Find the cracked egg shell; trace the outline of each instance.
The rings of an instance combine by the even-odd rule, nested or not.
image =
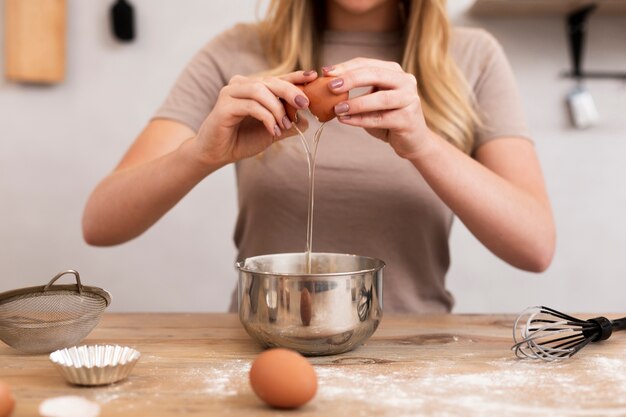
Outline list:
[[[331,91],[328,85],[335,77],[320,77],[304,86],[298,85],[303,91],[310,101],[309,108],[312,114],[316,116],[320,122],[326,122],[336,117],[334,109],[335,105],[343,101],[348,100],[348,91],[337,95]],[[288,104],[285,107],[290,120],[295,121],[295,117],[297,109]]]

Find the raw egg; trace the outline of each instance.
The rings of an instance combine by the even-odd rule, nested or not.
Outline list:
[[[274,348],[261,353],[253,363],[249,375],[252,388],[256,395],[269,405],[280,409],[292,409],[302,406],[313,398],[317,390],[317,380],[315,372],[310,362],[297,352],[282,348]]]
[[[297,85],[303,91],[310,101],[309,108],[312,114],[316,116],[320,122],[326,122],[336,117],[334,109],[335,105],[348,99],[348,92],[337,94],[333,93],[328,85],[335,77],[320,77],[315,80],[304,85]],[[295,121],[297,109],[288,104],[285,107],[290,120]]]
[[[0,417],[9,417],[14,409],[15,403],[14,399],[11,393],[9,386],[5,382],[0,381]]]

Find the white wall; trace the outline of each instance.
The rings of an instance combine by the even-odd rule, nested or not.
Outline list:
[[[103,287],[113,293],[112,311],[220,311],[226,308],[236,277],[233,265],[235,254],[231,236],[236,212],[234,171],[228,167],[209,177],[152,229],[134,241],[115,248],[90,248],[81,241],[80,221],[83,205],[95,183],[112,168],[162,99],[187,60],[205,41],[237,21],[254,19],[256,0],[202,1],[133,0],[139,17],[137,42],[120,46],[108,36],[107,13],[111,1],[69,1],[68,68],[66,82],[53,88],[0,84],[0,291],[44,282],[61,269],[78,268],[85,283]],[[529,304],[545,303],[570,311],[623,311],[621,278],[626,276],[626,223],[621,219],[626,203],[625,173],[621,161],[626,153],[626,88],[615,81],[589,82],[603,119],[601,126],[583,133],[569,129],[562,99],[573,84],[556,76],[568,65],[562,20],[554,18],[472,20],[460,14],[471,0],[451,1],[451,13],[460,23],[488,27],[503,44],[515,68],[529,120],[543,164],[557,220],[559,241],[553,266],[543,275],[530,275],[515,270],[491,256],[457,221],[452,234],[453,265],[448,279],[458,299],[457,312],[517,311]],[[588,58],[590,68],[626,70],[626,26],[621,18],[593,19]]]
[[[557,224],[557,249],[553,264],[546,273],[538,275],[519,272],[491,256],[457,221],[452,237],[453,265],[449,274],[450,287],[457,296],[457,311],[518,311],[527,305],[546,304],[568,311],[624,311],[626,304],[622,295],[626,286],[621,280],[626,277],[626,223],[623,218],[626,205],[626,166],[623,162],[626,154],[626,84],[615,81],[588,81],[586,85],[595,98],[602,120],[601,125],[586,131],[576,131],[570,127],[563,97],[574,87],[573,81],[559,78],[561,71],[569,69],[569,59],[563,19],[558,17],[491,19],[483,18],[479,20],[456,14],[458,24],[484,27],[496,36],[504,46],[516,74],[528,120],[544,170]],[[611,17],[592,16],[585,64],[588,69],[626,71],[626,16]],[[451,0],[457,12],[472,1]]]

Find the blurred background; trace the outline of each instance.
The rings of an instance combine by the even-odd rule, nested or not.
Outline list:
[[[110,248],[92,248],[83,243],[80,222],[85,201],[93,188],[114,166],[165,97],[176,78],[193,54],[214,36],[239,21],[253,21],[265,8],[254,0],[134,0],[137,37],[132,43],[118,43],[111,34],[109,12],[112,1],[67,0],[67,50],[64,82],[48,86],[18,84],[0,80],[0,291],[45,283],[59,271],[70,268],[79,270],[85,284],[103,287],[112,293],[111,311],[225,311],[236,283],[235,256],[232,236],[237,209],[234,169],[227,166],[209,177],[148,232],[128,244]],[[454,312],[516,312],[529,305],[544,304],[570,312],[623,312],[626,274],[626,163],[626,85],[618,80],[590,80],[584,83],[594,100],[600,118],[593,128],[577,129],[572,125],[565,100],[577,83],[559,75],[570,67],[564,16],[536,13],[519,17],[505,13],[489,16],[466,13],[473,0],[449,0],[450,16],[456,25],[485,27],[501,42],[514,70],[529,123],[544,170],[558,229],[557,251],[552,265],[544,274],[526,274],[507,265],[485,250],[459,221],[455,221],[451,238],[452,266],[448,276],[449,287],[458,301]],[[590,69],[626,72],[626,15],[600,14],[591,17],[584,65]]]

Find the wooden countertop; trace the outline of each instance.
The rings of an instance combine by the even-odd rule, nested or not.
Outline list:
[[[513,317],[496,315],[386,316],[374,336],[364,345],[346,354],[311,359],[318,375],[319,388],[315,399],[301,409],[289,412],[274,410],[263,405],[251,391],[248,381],[250,363],[262,349],[244,332],[235,315],[219,314],[106,314],[98,327],[83,343],[107,343],[133,346],[143,354],[128,380],[107,387],[89,388],[71,386],[62,379],[45,355],[24,355],[0,343],[0,378],[10,385],[16,398],[17,406],[13,417],[37,416],[38,405],[46,398],[65,395],[79,395],[101,404],[103,416],[268,416],[272,415],[331,416],[534,416],[626,416],[626,333],[617,333],[608,341],[589,346],[567,362],[553,363],[516,359],[510,349]]]

